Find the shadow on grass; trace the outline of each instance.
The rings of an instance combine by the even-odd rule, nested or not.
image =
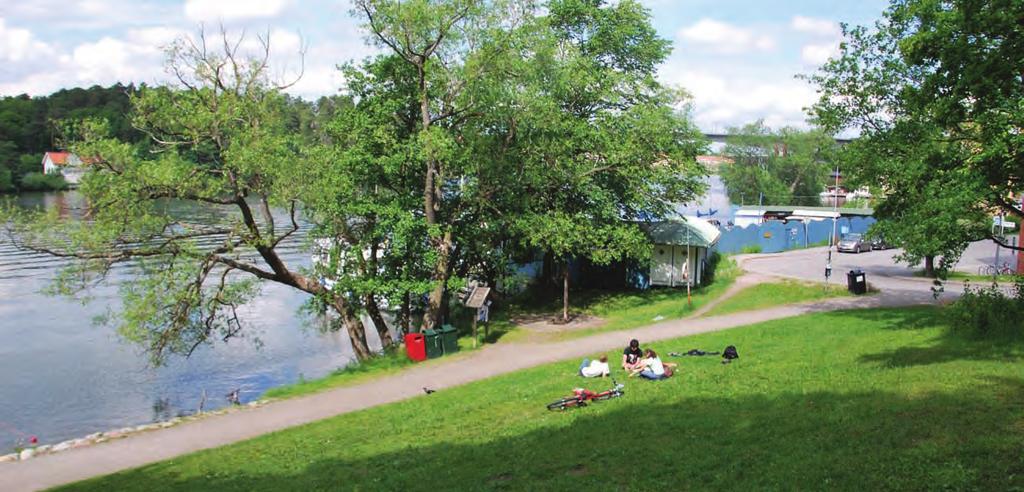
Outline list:
[[[948,325],[944,310],[925,308],[909,308],[898,310],[856,310],[843,312],[846,316],[876,323],[885,323],[890,330],[916,330],[942,327],[942,332],[932,340],[929,346],[904,346],[873,354],[866,354],[860,357],[859,361],[864,363],[879,364],[889,367],[907,367],[945,363],[960,360],[993,360],[1014,363],[1024,359],[1024,337],[997,336],[990,338],[972,337],[957,331]]]
[[[883,323],[884,329],[895,330],[914,330],[927,329],[946,325],[942,312],[930,307],[914,307],[902,309],[890,309],[880,310],[870,309],[843,311],[844,315],[869,322],[878,323]]]
[[[848,490],[992,489],[1009,490],[1024,486],[1024,472],[1020,459],[1022,433],[1020,408],[1024,403],[1024,379],[1004,377],[980,379],[969,393],[928,393],[909,396],[887,392],[783,394],[774,396],[700,397],[681,398],[675,403],[640,407],[627,405],[629,393],[624,398],[565,413],[549,413],[538,407],[536,416],[545,426],[520,435],[489,434],[477,441],[423,445],[419,433],[410,433],[403,448],[356,458],[344,449],[346,436],[328,433],[328,424],[308,426],[271,450],[264,439],[132,471],[76,485],[69,490],[214,490],[218,491],[345,490],[587,490],[773,489]]]

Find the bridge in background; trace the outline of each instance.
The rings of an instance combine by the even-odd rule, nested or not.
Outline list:
[[[705,137],[711,141],[717,143],[727,143],[727,138],[731,136],[729,134],[713,133],[704,133]],[[851,138],[835,138],[835,141],[842,145],[848,144],[854,140]]]

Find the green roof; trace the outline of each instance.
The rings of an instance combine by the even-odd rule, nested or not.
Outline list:
[[[642,223],[641,227],[647,232],[654,244],[678,245],[683,246],[688,245],[709,248],[718,242],[721,233],[719,229],[705,220],[689,217],[674,219],[659,222]]]
[[[859,216],[868,217],[873,216],[873,209],[869,208],[847,208],[841,207],[835,210],[833,207],[811,206],[743,206],[738,210],[761,210],[767,213],[791,213],[796,210],[802,210],[822,212],[831,212],[836,211],[843,216]]]

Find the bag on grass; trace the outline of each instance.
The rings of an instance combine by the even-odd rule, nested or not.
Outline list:
[[[739,358],[736,346],[730,345],[724,349],[722,357],[727,360],[731,360]]]

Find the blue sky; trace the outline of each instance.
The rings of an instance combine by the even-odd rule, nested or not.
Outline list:
[[[297,71],[299,46],[308,46],[304,78],[290,91],[307,98],[335,92],[345,83],[334,68],[337,63],[370,54],[357,23],[349,15],[349,0],[63,0],[4,1],[0,11],[0,95],[27,94],[43,95],[64,87],[108,85],[116,81],[158,83],[165,80],[161,47],[176,37],[195,33],[201,23],[214,26],[223,23],[230,32],[271,32],[277,72],[283,79]],[[814,100],[814,90],[793,76],[811,72],[834,51],[838,43],[838,23],[869,24],[879,17],[888,2],[880,0],[842,1],[776,0],[640,0],[652,10],[655,26],[662,36],[673,41],[675,49],[671,59],[659,70],[663,82],[687,88],[694,96],[694,116],[704,131],[716,132],[761,118],[772,126],[805,126],[803,108]]]

